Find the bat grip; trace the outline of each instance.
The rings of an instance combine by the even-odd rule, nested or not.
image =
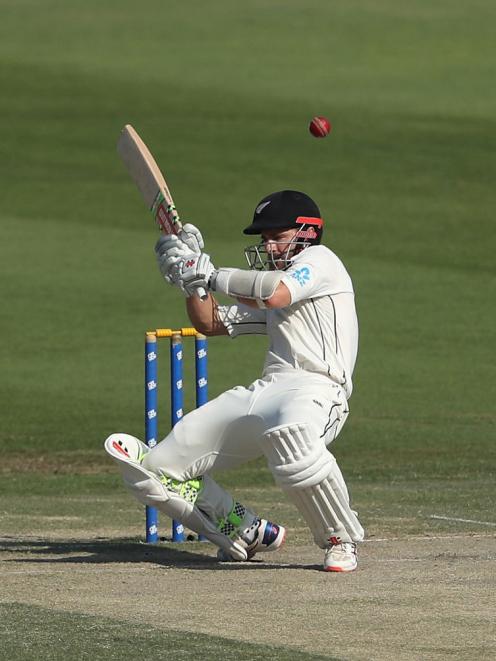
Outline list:
[[[201,300],[205,301],[208,297],[208,292],[202,287],[198,287],[196,291],[197,294]]]

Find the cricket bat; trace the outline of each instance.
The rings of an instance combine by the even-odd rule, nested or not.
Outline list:
[[[127,123],[122,130],[117,143],[117,150],[128,172],[142,195],[146,205],[150,210],[163,234],[178,234],[183,227],[170,192],[164,177],[150,151],[132,126]],[[207,292],[202,288],[198,288],[198,294],[203,300],[207,298]]]

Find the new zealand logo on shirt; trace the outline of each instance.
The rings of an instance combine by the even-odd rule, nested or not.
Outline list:
[[[310,280],[310,269],[305,266],[290,273],[291,277],[295,279],[302,286]]]

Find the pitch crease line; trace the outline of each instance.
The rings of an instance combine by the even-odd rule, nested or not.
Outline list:
[[[496,526],[496,522],[491,522],[476,520],[467,519],[463,518],[451,517],[436,515],[430,515],[428,518],[432,519],[450,521],[456,522],[471,523],[490,526]]]
[[[390,542],[394,541],[397,542],[407,542],[410,540],[422,541],[466,539],[480,538],[484,539],[488,538],[492,538],[492,534],[488,533],[461,533],[457,534],[435,535],[427,535],[419,536],[419,535],[403,537],[377,538],[369,539],[365,539],[359,544],[368,544]]]

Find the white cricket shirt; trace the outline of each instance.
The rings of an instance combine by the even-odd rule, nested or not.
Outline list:
[[[240,304],[229,306],[219,306],[219,314],[231,337],[252,333],[269,335],[270,343],[264,366],[264,376],[289,369],[300,369],[325,375],[343,387],[348,398],[352,391],[352,376],[358,349],[358,326],[352,281],[341,260],[327,247],[320,245],[307,248],[293,258],[290,266],[284,273],[282,280],[291,293],[291,304],[285,308],[260,310]]]

